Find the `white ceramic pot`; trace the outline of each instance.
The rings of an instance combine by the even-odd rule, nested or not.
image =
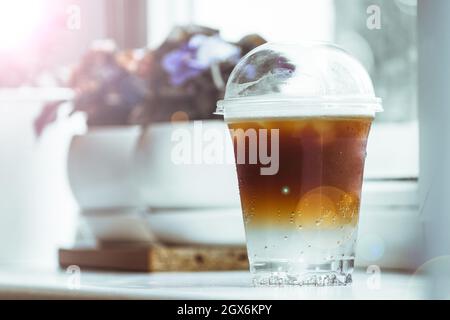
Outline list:
[[[66,180],[67,151],[73,132],[79,129],[80,123],[76,117],[71,119],[63,118],[51,125],[38,140],[35,134],[33,125],[44,104],[50,101],[71,99],[72,95],[70,90],[59,88],[22,88],[20,89],[0,89],[0,144],[2,148],[0,163],[0,264],[56,265],[57,247],[70,245],[73,240],[77,215],[77,208]]]
[[[140,133],[140,126],[118,126],[116,127],[97,127],[91,128],[84,134],[74,136],[71,142],[68,157],[68,176],[70,185],[74,195],[82,211],[86,211],[112,209],[117,210],[122,208],[125,212],[131,208],[139,208],[142,204],[139,198],[137,186],[134,177],[133,167],[134,149]]]
[[[68,157],[68,177],[71,188],[80,208],[80,214],[88,229],[79,229],[79,235],[85,238],[93,236],[97,241],[132,242],[147,242],[152,240],[147,224],[142,214],[143,203],[140,198],[134,172],[134,163],[135,147],[141,133],[141,128],[137,126],[115,126],[113,127],[90,127],[86,133],[74,136],[71,142]]]
[[[234,163],[232,144],[224,121],[204,121],[180,123],[163,123],[150,126],[144,131],[138,144],[136,152],[136,175],[138,179],[140,194],[148,207],[153,208],[207,208],[240,207],[236,170]],[[221,149],[221,155],[210,153],[213,149],[217,150]]]
[[[243,243],[244,236],[232,146],[226,126],[222,121],[203,121],[200,123],[167,123],[155,124],[142,131],[141,127],[105,128],[92,128],[85,135],[74,136],[70,148],[68,166],[70,184],[81,209],[81,213],[96,239],[101,241],[128,242],[142,242],[161,241],[167,243],[214,244],[230,244]],[[199,163],[176,164],[172,156],[177,143],[174,138],[177,133],[185,133],[192,138],[192,148],[197,148],[193,140],[200,138],[208,140],[208,134],[215,133],[221,139],[216,141],[219,148],[225,148],[222,160],[215,164]],[[219,234],[215,231],[217,227],[227,228],[227,232]],[[177,220],[184,233],[174,227]],[[161,207],[165,210],[153,210]]]

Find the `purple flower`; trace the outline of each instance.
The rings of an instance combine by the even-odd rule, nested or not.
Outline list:
[[[176,50],[169,53],[163,58],[162,63],[164,70],[169,73],[170,77],[170,81],[172,85],[179,86],[183,84],[188,80],[197,76],[205,69],[200,66],[196,66],[195,59],[195,52],[191,50],[186,46],[184,46],[180,49]]]
[[[216,63],[220,63],[226,61],[230,61],[237,62],[240,57],[240,48],[224,41],[219,36],[214,36],[196,35],[191,38],[189,42],[185,44],[179,49],[170,52],[163,58],[162,63],[163,68],[170,76],[170,81],[172,85],[177,86],[183,85],[188,80],[196,77]]]

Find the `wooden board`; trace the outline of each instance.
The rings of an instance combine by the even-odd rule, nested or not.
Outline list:
[[[221,246],[182,246],[178,247],[166,246],[149,246],[151,247],[133,246],[109,246],[97,248],[85,248],[63,249],[59,249],[59,263],[62,268],[66,268],[72,265],[76,265],[81,268],[123,271],[154,272],[189,271],[214,271],[237,270],[248,270],[248,264],[247,253],[245,247]]]

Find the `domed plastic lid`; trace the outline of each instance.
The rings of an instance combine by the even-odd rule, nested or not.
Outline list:
[[[365,68],[353,57],[341,48],[333,45],[320,43],[306,45],[266,44],[259,47],[250,52],[240,61],[231,74],[227,84],[224,100],[218,102],[216,113],[224,115],[226,119],[233,119],[263,117],[328,116],[369,116],[374,117],[376,112],[382,112],[381,99],[376,98],[372,82]]]

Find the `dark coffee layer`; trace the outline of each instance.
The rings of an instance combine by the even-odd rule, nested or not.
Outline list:
[[[246,163],[237,165],[242,207],[248,227],[270,224],[296,228],[338,228],[345,225],[356,225],[358,219],[367,139],[373,118],[318,117],[283,120],[277,119],[266,119],[246,121],[236,121],[229,124],[230,129],[234,130],[233,139],[236,153],[239,145],[246,141]],[[243,133],[250,129],[256,130],[267,129],[269,140],[268,144],[270,153],[274,154],[274,150],[270,150],[271,130],[278,129],[279,139],[279,166],[278,173],[274,175],[262,175],[260,169],[268,166],[259,162],[255,164],[249,164],[249,140]],[[260,138],[257,134],[258,144]],[[242,129],[241,133],[236,129]]]

